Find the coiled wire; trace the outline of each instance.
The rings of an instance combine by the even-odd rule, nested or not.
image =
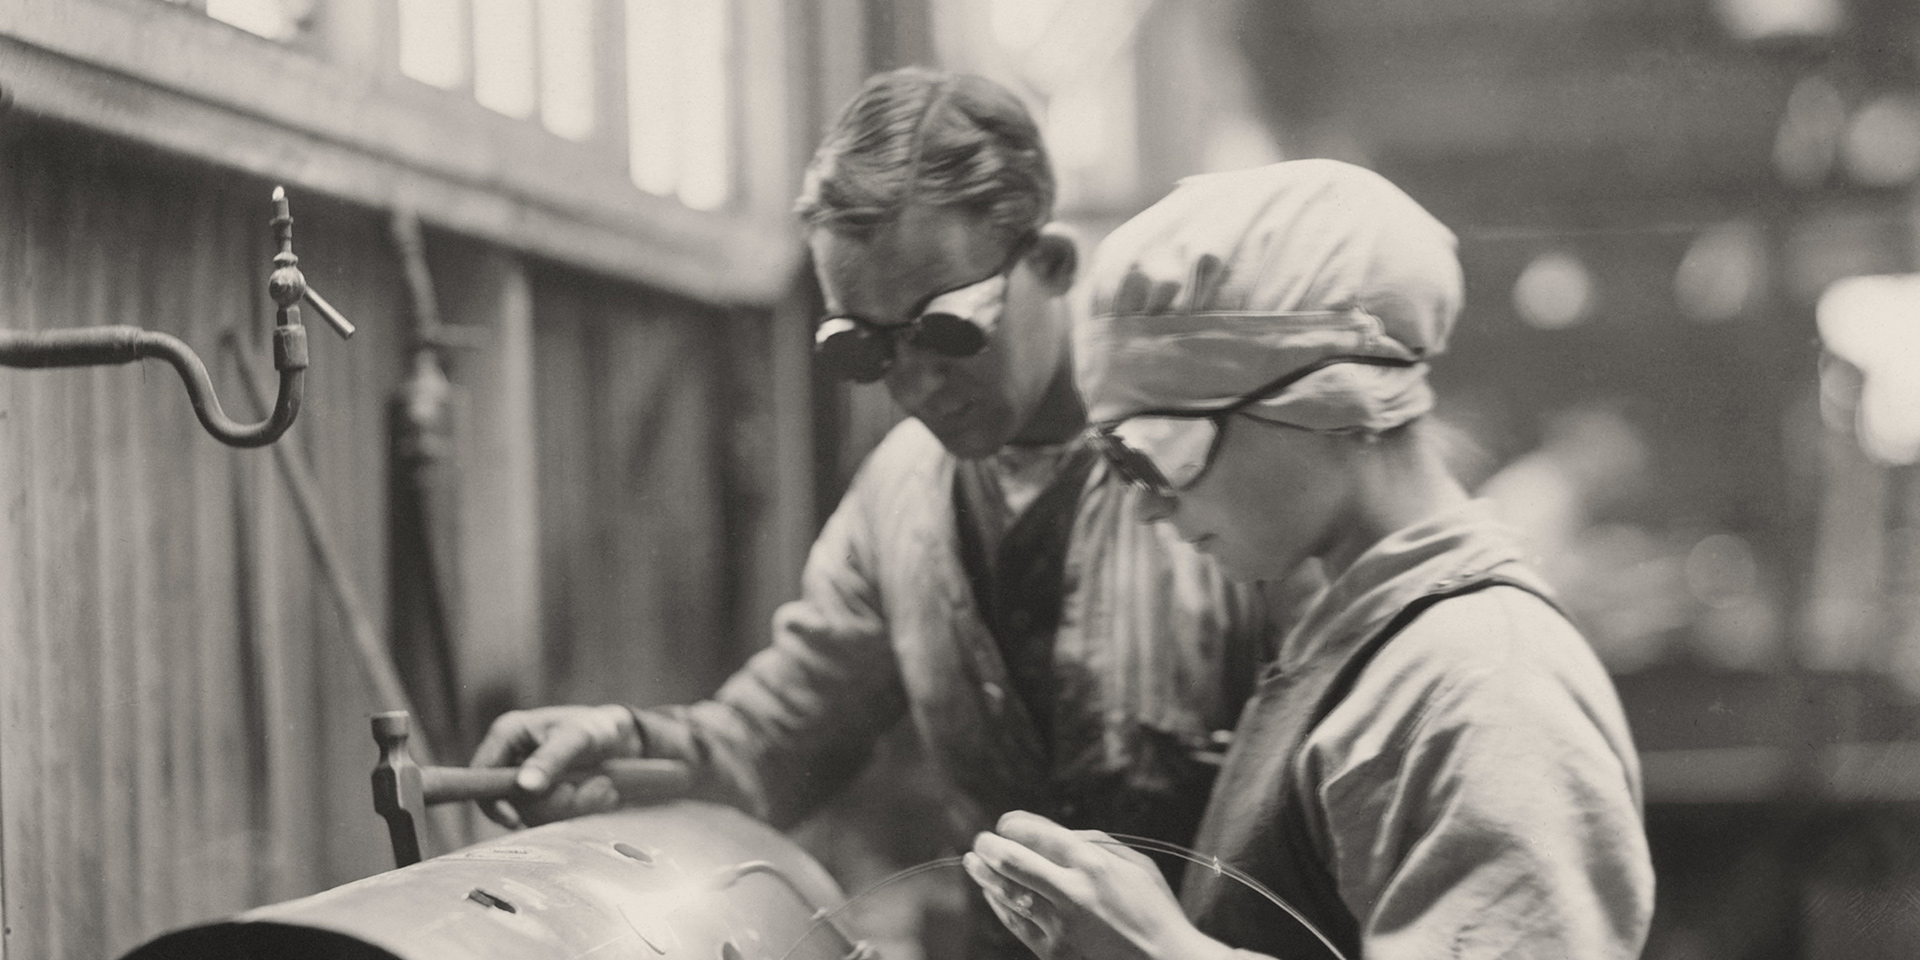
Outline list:
[[[1130,848],[1144,852],[1158,852],[1174,856],[1236,881],[1268,900],[1316,938],[1336,960],[1348,960],[1335,944],[1299,911],[1268,887],[1244,871],[1220,859],[1171,842],[1129,834],[1109,833],[1110,840],[1092,840],[1096,844]],[[822,926],[827,925],[873,893],[907,879],[936,870],[961,866],[963,857],[951,856],[928,861],[905,868],[881,880],[834,909],[816,914],[811,925],[779,959],[786,960]]]

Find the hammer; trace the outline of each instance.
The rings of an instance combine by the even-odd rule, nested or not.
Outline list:
[[[473,800],[481,802],[507,798],[519,791],[515,784],[516,767],[476,768],[416,765],[409,755],[410,716],[405,710],[373,713],[370,727],[381,754],[371,776],[375,810],[386,819],[397,866],[406,866],[422,860],[426,805]],[[658,759],[615,759],[605,761],[598,770],[567,773],[565,779],[576,781],[598,774],[609,776],[620,795],[629,802],[659,802],[686,796],[691,791],[691,770],[683,761]]]

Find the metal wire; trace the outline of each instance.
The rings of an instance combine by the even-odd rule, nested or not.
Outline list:
[[[1315,937],[1336,960],[1349,960],[1329,938],[1300,912],[1263,883],[1231,864],[1181,845],[1152,838],[1126,834],[1110,833],[1111,840],[1093,840],[1096,844],[1130,848],[1144,852],[1158,852],[1171,855],[1213,871],[1216,875],[1228,877],[1267,899]],[[786,960],[824,925],[829,925],[841,915],[874,893],[904,880],[935,870],[961,866],[963,859],[960,855],[927,861],[904,869],[881,880],[832,910],[817,913],[812,924],[779,958]]]

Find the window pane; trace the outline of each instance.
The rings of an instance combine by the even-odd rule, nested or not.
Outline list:
[[[630,165],[634,183],[653,193],[676,196],[691,208],[710,209],[722,206],[730,199],[732,181],[730,0],[627,0],[627,43],[629,94]]]
[[[542,119],[548,129],[561,136],[583,141],[593,133],[596,117],[593,45],[593,0],[539,0],[540,94]]]
[[[681,101],[682,121],[679,196],[690,208],[711,209],[724,205],[729,196],[732,177],[730,91],[728,82],[730,49],[728,0],[683,0],[680,6],[682,73],[686,79]]]
[[[532,116],[535,104],[534,55],[534,25],[532,0],[473,0],[474,72],[474,97],[482,104],[508,116],[523,118]]]
[[[278,40],[290,39],[297,33],[298,23],[286,0],[207,0],[205,9],[209,16],[263,37]]]
[[[399,0],[399,61],[402,74],[426,83],[449,89],[460,87],[467,80],[466,34],[462,0]]]
[[[629,155],[631,179],[641,188],[656,194],[671,195],[678,181],[678,152],[675,146],[681,135],[678,128],[679,74],[675,38],[677,23],[673,0],[627,0],[626,10],[629,110]]]

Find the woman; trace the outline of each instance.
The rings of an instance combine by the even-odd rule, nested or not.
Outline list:
[[[1091,305],[1076,329],[1077,375],[1112,467],[1151,491],[1152,514],[1243,578],[1272,578],[1317,560],[1331,585],[1259,677],[1203,820],[1197,846],[1278,891],[1348,957],[1637,957],[1651,916],[1653,878],[1640,815],[1639,769],[1622,711],[1603,668],[1499,527],[1446,471],[1421,418],[1434,406],[1424,361],[1444,347],[1462,299],[1453,235],[1384,178],[1350,165],[1314,160],[1194,178],[1113,234],[1096,253],[1089,277]],[[1091,832],[1071,832],[1035,814],[1013,812],[977,839],[966,865],[1005,924],[1042,957],[1128,957],[1325,956],[1317,941],[1249,888],[1211,869],[1189,869],[1179,902],[1147,861]]]

